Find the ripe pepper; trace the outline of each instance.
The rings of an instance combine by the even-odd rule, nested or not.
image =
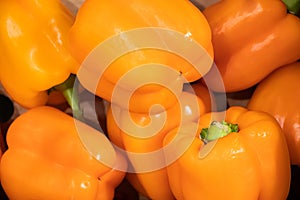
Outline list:
[[[214,59],[223,79],[226,92],[234,92],[243,90],[255,85],[273,71],[282,66],[297,61],[300,57],[300,51],[299,47],[300,39],[300,18],[288,12],[285,4],[280,0],[223,0],[206,8],[203,12],[209,22],[212,32],[212,39],[215,55]],[[217,91],[223,89],[213,83],[209,85],[212,90]],[[212,75],[208,72],[207,76],[208,78]]]
[[[69,30],[74,21],[74,17],[64,6],[59,0],[39,0],[35,1],[29,0],[13,0],[9,1],[1,1],[0,6],[2,10],[0,14],[0,43],[1,47],[0,62],[0,80],[3,86],[12,99],[24,107],[29,108],[46,104],[48,99],[48,90],[53,87],[62,83],[71,75],[77,72],[79,65],[69,53],[69,43],[67,36]]]
[[[104,135],[79,121],[75,124],[75,119],[63,112],[55,108],[46,106],[33,108],[17,117],[12,123],[8,130],[7,136],[8,150],[4,152],[1,161],[1,183],[6,193],[10,199],[62,199],[85,199],[96,200],[94,199],[108,200],[113,199],[114,194],[114,190],[123,179],[125,175],[125,171],[118,170],[126,166],[125,160],[113,148],[110,143]],[[95,154],[91,154],[85,147],[80,139],[78,132],[78,126],[86,134],[90,136],[98,135],[99,140],[95,147],[99,151],[95,151],[101,160],[96,159]]]
[[[118,107],[110,106],[107,113],[107,125],[108,135],[111,141],[116,145],[128,152],[128,158],[133,168],[128,171],[127,178],[129,181],[138,192],[151,199],[175,199],[171,191],[170,190],[165,165],[163,158],[162,159],[163,153],[152,154],[152,156],[147,157],[148,154],[161,150],[164,136],[173,128],[181,126],[182,123],[193,121],[197,122],[200,114],[207,112],[210,107],[207,108],[203,100],[195,95],[184,91],[180,97],[181,101],[177,103],[172,107],[163,113],[154,114],[144,113],[136,113],[130,112],[127,116],[127,110]],[[135,157],[135,153],[142,155],[142,158]],[[162,126],[156,124],[160,122],[164,122]],[[156,129],[158,125],[161,129]],[[156,186],[152,186],[154,182]]]
[[[206,109],[205,113],[213,110],[216,111],[216,108],[213,107],[217,105],[216,100],[217,102],[217,100],[212,91],[209,90],[207,86],[200,81],[196,81],[196,82],[184,84],[183,91],[193,93],[199,97],[203,102]]]
[[[285,200],[288,194],[290,179],[290,167],[289,156],[286,142],[281,129],[277,122],[272,116],[262,112],[250,111],[243,107],[235,106],[226,110],[226,112],[212,113],[207,113],[201,116],[198,124],[194,123],[186,124],[187,129],[194,126],[198,129],[198,133],[185,133],[179,132],[175,129],[171,130],[166,136],[164,141],[164,145],[169,144],[176,135],[176,139],[165,155],[166,160],[183,149],[187,147],[187,149],[178,160],[176,160],[167,167],[168,177],[171,189],[177,200],[186,199],[203,199],[210,200],[214,199],[249,200],[257,199],[266,200]],[[225,114],[225,118],[221,115]]]
[[[127,74],[138,67],[149,63],[165,65],[173,69],[178,73],[168,81],[173,83],[177,89],[181,92],[183,82],[183,77],[188,81],[194,81],[200,78],[210,69],[213,60],[213,48],[211,42],[211,32],[208,24],[202,13],[191,2],[184,0],[168,1],[150,1],[142,0],[112,1],[102,2],[95,0],[86,0],[79,9],[74,23],[70,32],[71,54],[76,58],[79,63],[84,63],[91,53],[95,52],[96,47],[99,47],[112,38],[116,39],[107,45],[107,49],[103,53],[98,55],[99,60],[93,62],[102,63],[109,58],[113,58],[103,73],[100,78],[99,67],[92,63],[86,67],[84,75],[78,74],[78,78],[85,88],[111,103],[114,89],[118,87],[124,93],[128,93],[135,90],[130,99],[129,106],[124,105],[124,100],[115,103],[124,108],[128,108],[134,112],[147,112],[152,105],[157,104],[163,105],[165,108],[169,108],[176,103],[176,98],[170,90],[159,84],[155,84],[157,77],[168,78],[169,73],[149,72],[138,73],[120,86],[118,82],[122,76]],[[194,52],[203,62],[201,73],[180,55],[176,55],[175,48],[180,47],[184,41],[193,41],[202,46],[205,52],[196,52],[190,51],[185,53]],[[150,28],[158,33],[158,38],[163,38],[159,44],[166,44],[170,51],[155,48],[155,40],[151,37],[153,32],[148,29],[145,33],[143,28]],[[153,75],[152,83],[142,85],[138,88],[135,88],[136,84],[131,80],[143,80]],[[96,74],[98,82],[96,88],[91,87],[89,81]],[[176,33],[182,34],[177,41],[169,43]],[[141,43],[150,45],[143,49],[140,45]],[[162,34],[163,30],[167,32],[167,38]],[[136,33],[142,31],[134,37],[129,33]],[[117,54],[123,50],[128,50],[129,52]]]
[[[300,119],[299,115],[300,111],[299,103],[300,99],[300,95],[298,91],[300,82],[299,78],[300,74],[300,62],[296,62],[284,66],[276,70],[259,83],[249,101],[247,107],[251,110],[257,110],[266,112],[274,116],[282,128],[286,138],[288,144],[291,161],[292,164],[300,166],[300,150],[299,129]]]

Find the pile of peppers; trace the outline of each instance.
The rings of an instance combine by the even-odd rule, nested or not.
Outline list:
[[[61,0],[2,0],[0,4],[2,11],[0,15],[0,82],[6,96],[17,106],[23,108],[25,112],[9,114],[10,121],[6,130],[2,129],[7,113],[1,112],[0,182],[6,198],[17,200],[29,199],[58,200],[72,199],[101,200],[138,199],[142,196],[152,200],[215,199],[283,200],[293,199],[291,187],[300,190],[300,185],[293,186],[293,168],[300,168],[300,111],[299,107],[300,95],[297,87],[300,83],[300,0],[219,0],[204,6],[205,1],[169,0],[121,0],[117,1],[85,0],[74,14]],[[241,92],[249,89],[253,89],[246,105],[228,105],[226,95]],[[79,96],[83,93],[92,96],[88,113]],[[102,115],[90,124],[88,114],[98,114]],[[134,190],[133,195],[128,194],[128,190]],[[105,104],[99,107],[98,100]]]

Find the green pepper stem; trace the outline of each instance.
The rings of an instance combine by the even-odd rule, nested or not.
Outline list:
[[[78,99],[76,95],[74,95],[74,83],[76,79],[76,76],[73,74],[71,74],[68,79],[67,79],[62,83],[53,87],[53,89],[62,92],[65,98],[72,110],[73,114],[73,116],[77,118],[78,119],[83,119],[82,116],[83,115],[79,105]]]
[[[201,130],[200,137],[205,143],[221,138],[233,132],[238,132],[238,125],[236,124],[229,123],[224,121],[220,122],[216,121],[213,121],[208,128],[204,128]]]
[[[300,0],[282,0],[285,4],[287,8],[287,10],[291,13],[295,15],[300,16]]]

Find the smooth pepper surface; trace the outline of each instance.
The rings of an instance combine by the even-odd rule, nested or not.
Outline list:
[[[185,0],[180,0],[172,1],[168,0],[162,1],[157,0],[153,1],[142,0],[118,1],[109,1],[87,0],[83,4],[78,11],[75,22],[70,31],[71,51],[73,55],[79,63],[83,63],[96,48],[103,47],[105,43],[111,38],[117,36],[117,39],[110,43],[102,54],[98,56],[99,60],[88,64],[85,70],[88,75],[85,77],[78,75],[78,78],[85,87],[89,90],[95,90],[88,85],[89,78],[98,73],[97,81],[99,79],[96,90],[92,92],[108,101],[112,101],[113,92],[117,85],[124,93],[129,93],[132,89],[136,89],[131,98],[128,106],[122,104],[124,100],[115,103],[124,108],[129,109],[134,112],[147,112],[152,105],[159,104],[167,108],[173,106],[177,99],[169,89],[157,83],[158,77],[164,79],[168,78],[170,74],[155,73],[147,72],[138,73],[129,80],[123,84],[118,85],[118,81],[125,75],[130,73],[134,69],[146,64],[158,65],[157,64],[166,66],[174,70],[178,75],[168,82],[173,82],[180,91],[184,81],[194,81],[200,78],[209,70],[213,60],[213,47],[211,41],[211,32],[207,21],[201,11],[190,2]],[[185,60],[181,55],[177,55],[174,49],[181,46],[183,41],[194,41],[203,48],[203,52],[186,51],[186,53],[193,53],[196,55],[209,57],[209,62],[203,65],[200,74],[195,67]],[[128,32],[145,30],[145,28],[151,28],[151,30],[157,31],[157,37],[162,36],[160,30],[164,30],[168,32],[168,37],[160,42],[160,44],[169,44],[164,48],[172,51],[159,49],[153,44],[148,45],[147,48],[143,48],[138,44],[154,41],[150,34],[139,34],[130,37]],[[99,74],[99,69],[96,63],[104,63],[106,59],[117,55],[116,60],[112,59],[103,74]],[[137,88],[135,88],[137,80],[144,80],[153,76],[149,84],[141,85]],[[182,34],[180,38],[174,42],[169,43],[174,36],[174,32]],[[134,48],[134,51],[130,51],[119,55],[120,50],[126,50]]]
[[[223,0],[206,8],[203,12],[209,23],[212,31],[212,39],[214,50],[215,62],[222,77],[226,92],[234,92],[243,90],[255,85],[273,71],[282,66],[297,61],[300,57],[300,18],[295,15],[289,13],[285,4],[280,0]],[[212,83],[208,86],[213,90],[222,92],[222,88]],[[214,73],[208,73],[208,79]]]
[[[1,183],[6,193],[10,199],[21,200],[27,199],[64,200],[62,199],[111,200],[114,196],[114,190],[121,182],[125,175],[124,171],[119,170],[127,165],[125,159],[116,152],[114,150],[104,135],[92,128],[80,122],[74,123],[74,118],[53,107],[44,106],[33,108],[16,118],[11,125],[7,134],[7,138],[8,150],[4,152],[1,161]],[[100,134],[101,140],[98,148],[101,149],[98,156],[101,160],[95,159],[85,147],[80,139],[78,132],[78,123],[81,124],[81,129],[92,134]],[[110,164],[102,162],[103,157],[110,159]]]
[[[79,65],[70,54],[69,49],[69,42],[67,36],[69,30],[74,21],[74,17],[64,6],[59,0],[39,0],[35,1],[31,0],[5,0],[0,2],[1,11],[0,16],[0,80],[6,91],[14,101],[27,108],[31,108],[36,106],[45,105],[48,99],[48,90],[53,87],[63,82],[69,77],[71,73],[76,74]]]
[[[252,200],[256,199],[265,200],[286,200],[289,191],[290,181],[290,164],[287,143],[280,127],[276,120],[270,115],[263,112],[254,111],[250,111],[245,108],[235,106],[227,109],[226,113],[222,112],[218,113],[207,113],[201,116],[198,124],[194,123],[186,124],[186,127],[198,126],[199,134],[189,133],[182,133],[175,129],[171,130],[166,136],[164,141],[164,145],[170,144],[173,140],[173,147],[166,151],[166,160],[183,149],[188,147],[178,160],[176,160],[167,167],[168,176],[171,189],[177,200],[186,199],[203,199],[207,200],[222,199],[241,200],[239,199]],[[237,131],[227,132],[228,134],[214,140],[206,141],[199,137],[201,130],[210,127],[211,123],[218,118],[238,127]],[[218,124],[215,127],[221,127],[223,131],[228,130],[228,127]],[[177,139],[174,142],[175,135]]]
[[[163,140],[166,134],[175,127],[179,127],[183,124],[191,122],[197,122],[199,118],[199,115],[210,111],[210,105],[205,104],[203,100],[197,96],[188,92],[183,92],[178,102],[172,107],[164,112],[152,114],[150,113],[139,113],[129,112],[124,109],[113,107],[116,105],[110,105],[107,115],[107,123],[108,135],[111,141],[116,145],[128,152],[128,159],[132,167],[127,174],[127,178],[136,190],[145,196],[151,199],[161,199],[170,200],[175,199],[169,187],[167,171],[165,167],[166,165],[162,149],[163,145]],[[136,157],[136,154],[141,155]]]
[[[276,70],[267,77],[261,82],[259,83],[254,92],[247,105],[248,109],[253,110],[257,110],[266,112],[274,116],[282,128],[286,138],[288,145],[291,159],[291,163],[296,165],[300,165],[300,138],[299,136],[300,132],[299,128],[300,122],[300,110],[299,106],[300,96],[299,90],[300,78],[300,62],[295,62],[282,67]]]

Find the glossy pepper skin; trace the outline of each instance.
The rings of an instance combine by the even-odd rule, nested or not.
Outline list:
[[[215,62],[220,72],[227,92],[234,92],[246,89],[256,84],[277,68],[296,61],[300,58],[300,51],[299,47],[300,39],[300,18],[287,12],[287,8],[281,0],[223,0],[206,8],[203,12],[209,23],[212,31],[212,40],[214,48],[215,58]],[[211,89],[216,91],[220,90],[219,86],[210,83]],[[209,78],[210,73],[206,74]]]
[[[112,94],[120,78],[131,70],[138,66],[151,63],[158,63],[170,67],[178,72],[178,77],[171,81],[176,82],[178,88],[182,87],[182,76],[189,81],[194,81],[202,77],[209,69],[212,63],[213,55],[213,49],[211,41],[211,33],[210,28],[204,16],[191,2],[184,0],[179,0],[173,1],[167,0],[163,1],[157,0],[152,1],[142,0],[103,1],[93,0],[86,0],[78,11],[75,22],[71,29],[70,34],[71,52],[80,64],[86,59],[94,48],[100,45],[110,37],[120,34],[120,42],[111,45],[106,57],[108,57],[122,49],[129,49],[136,45],[137,50],[121,55],[111,63],[101,77],[99,77],[99,82],[95,94],[110,102],[112,101]],[[144,28],[160,28],[166,30],[170,30],[170,39],[172,36],[171,31],[179,32],[187,36],[183,40],[193,40],[200,44],[210,57],[210,62],[202,66],[205,72],[201,74],[189,63],[184,59],[173,52],[152,48],[140,49],[136,40],[147,41],[150,39],[147,35],[139,35],[131,39],[125,32],[135,30],[141,30]],[[176,97],[168,89],[157,84],[150,83],[136,89],[129,103],[129,109],[134,112],[147,112],[152,105],[157,104],[163,105],[166,109],[172,106],[176,103]],[[136,85],[127,82],[121,86],[123,92],[125,93],[133,89]],[[99,70],[91,65],[86,70],[88,74],[98,74]],[[138,73],[137,77],[132,78],[131,80],[140,79],[144,79],[152,74],[146,73]],[[79,74],[78,78],[87,89],[92,90],[87,85],[88,80],[84,80]],[[126,108],[122,102],[116,102],[121,107]],[[154,76],[160,76],[157,72]],[[163,74],[162,76],[168,76],[168,74]],[[155,78],[151,81],[156,82]]]
[[[110,167],[104,163],[95,159],[87,150],[81,141],[77,132],[78,130],[72,117],[55,108],[46,106],[33,108],[16,118],[9,128],[7,135],[8,150],[3,155],[1,161],[1,183],[6,193],[10,199],[45,199],[49,200],[60,199],[67,199],[108,200],[113,199],[115,187],[124,179],[125,172]],[[82,128],[87,132],[94,134],[100,134],[103,147],[98,156],[109,157],[114,165],[126,165],[125,160],[116,153],[110,145],[106,137],[87,125],[82,124]]]
[[[216,109],[213,107],[216,106],[216,99],[212,91],[210,91],[206,85],[199,81],[197,81],[190,84],[188,83],[183,85],[183,91],[185,91],[196,95],[203,101],[205,109],[205,112],[208,112]]]
[[[298,136],[299,132],[300,117],[299,116],[300,111],[299,104],[300,98],[299,89],[300,79],[299,81],[300,71],[300,62],[296,62],[284,66],[276,70],[261,82],[259,83],[254,92],[247,105],[248,109],[253,110],[263,111],[268,113],[275,117],[282,128],[286,138],[288,144],[291,161],[292,164],[300,166],[300,141]]]
[[[136,113],[130,112],[130,118],[126,114],[126,110],[119,108],[114,114],[111,105],[107,114],[107,128],[109,137],[112,143],[129,152],[142,154],[146,154],[142,161],[128,153],[128,158],[134,169],[127,173],[127,178],[129,181],[138,192],[151,199],[162,199],[166,200],[175,199],[170,189],[164,161],[163,157],[163,152],[147,157],[147,153],[151,153],[162,149],[162,144],[164,136],[172,129],[181,125],[180,123],[185,123],[193,121],[197,122],[200,113],[210,112],[202,100],[202,99],[193,94],[187,92],[183,92],[181,97],[182,101],[181,105],[178,103],[171,108],[165,111],[166,117],[164,120],[164,113],[155,114],[143,113]],[[160,121],[165,122],[157,132],[152,132],[153,129],[146,127],[149,126],[153,127],[156,125],[152,125]],[[136,124],[131,125],[130,120]]]
[[[79,65],[69,53],[69,43],[67,36],[69,30],[74,21],[74,17],[63,5],[59,0],[39,0],[35,1],[31,0],[5,0],[0,2],[1,11],[0,16],[0,44],[1,48],[0,52],[0,80],[3,86],[12,99],[24,107],[29,108],[46,104],[48,97],[47,91],[51,88],[65,81],[71,73],[76,74]]]
[[[172,149],[174,154],[187,144],[191,144],[180,158],[167,167],[169,182],[173,193],[178,200],[185,199],[199,199],[214,200],[212,199],[251,200],[257,199],[264,200],[285,200],[288,194],[290,181],[290,164],[288,151],[284,136],[280,127],[277,122],[272,116],[262,112],[250,111],[242,107],[231,107],[226,111],[225,122],[238,125],[238,130],[216,140],[210,141],[205,146],[203,140],[199,138],[199,134],[182,134],[175,129],[169,132],[166,136],[164,141],[164,145],[169,143],[175,135],[179,135]],[[187,129],[193,126],[198,126],[199,132],[204,128],[208,128],[217,113],[207,113],[200,117],[199,124],[191,123],[186,125]],[[166,161],[171,154],[166,154]]]

